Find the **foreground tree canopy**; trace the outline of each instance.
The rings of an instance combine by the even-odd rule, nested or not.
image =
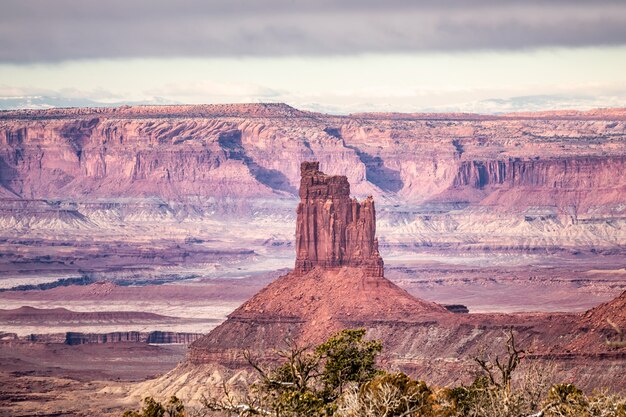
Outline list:
[[[258,375],[258,380],[241,393],[232,393],[227,388],[204,399],[202,407],[186,408],[178,398],[172,397],[163,404],[150,397],[144,398],[143,409],[125,411],[124,417],[238,416],[311,417],[335,416],[340,417],[617,417],[626,417],[626,397],[598,392],[588,396],[572,384],[553,384],[549,367],[539,367],[524,363],[524,351],[516,346],[513,332],[509,332],[505,357],[489,356],[475,358],[479,371],[473,383],[451,388],[430,387],[424,382],[413,379],[401,372],[390,372],[376,367],[376,359],[382,348],[381,342],[365,340],[365,329],[340,331],[316,348],[301,347],[289,342],[287,349],[277,353],[281,360],[276,364],[265,366],[256,362],[247,351],[245,356]]]

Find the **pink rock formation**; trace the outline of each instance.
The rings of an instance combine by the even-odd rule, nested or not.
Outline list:
[[[0,113],[0,198],[59,199],[158,197],[170,201],[183,201],[190,196],[215,197],[263,197],[295,194],[299,179],[300,161],[315,159],[328,174],[348,176],[354,195],[392,196],[402,203],[416,204],[431,201],[464,201],[479,202],[495,193],[500,207],[516,212],[527,207],[560,207],[576,205],[577,213],[623,212],[625,200],[626,109],[617,109],[588,112],[561,112],[486,116],[466,114],[366,114],[341,117],[304,112],[282,105],[241,105],[203,106],[146,106],[117,108],[28,110]],[[532,190],[523,201],[516,197],[522,187]],[[581,191],[575,200],[569,191],[575,187]],[[607,198],[598,203],[599,188]]]
[[[378,250],[378,241],[375,237],[376,225],[375,209],[373,198],[369,197],[361,202],[350,198],[350,185],[346,176],[329,176],[319,170],[319,162],[302,162],[301,169],[300,202],[297,209],[296,244],[296,257],[295,270],[300,273],[305,273],[316,267],[333,268],[344,266],[362,267],[374,276],[383,276],[383,262]]]
[[[54,240],[62,236],[57,230],[75,231],[86,228],[102,234],[142,229],[152,238],[159,235],[167,218],[169,228],[187,227],[179,220],[208,221],[206,230],[213,234],[215,220],[247,223],[248,219],[267,226],[242,246],[248,247],[271,236],[280,246],[291,242],[291,230],[284,227],[286,219],[291,222],[300,180],[300,162],[315,159],[326,174],[347,176],[351,193],[359,198],[370,195],[377,199],[378,217],[377,233],[381,250],[409,250],[417,246],[441,250],[590,251],[608,253],[625,250],[626,232],[626,109],[609,109],[586,112],[551,112],[489,116],[465,114],[371,114],[336,116],[299,111],[284,105],[238,105],[202,106],[144,106],[109,109],[59,109],[0,112],[0,240],[23,240],[25,231],[51,233]],[[29,249],[2,250],[11,256],[0,259],[23,264],[24,251]],[[332,260],[337,251],[328,258],[302,257],[304,261]],[[81,239],[67,238],[72,246]]]
[[[346,177],[327,175],[319,171],[318,162],[304,162],[301,166],[300,202],[298,209],[296,240],[297,255],[296,270],[275,280],[229,315],[227,320],[191,345],[186,364],[172,374],[176,379],[179,374],[199,365],[212,364],[236,370],[245,369],[248,365],[240,353],[245,350],[264,360],[275,359],[273,352],[280,348],[283,340],[290,339],[302,346],[313,346],[340,329],[364,327],[369,337],[382,340],[391,364],[399,369],[443,385],[451,383],[459,375],[470,375],[474,357],[481,355],[482,348],[499,349],[494,343],[507,331],[514,328],[521,345],[533,347],[532,359],[539,361],[549,360],[557,364],[562,375],[575,375],[577,383],[584,388],[606,387],[613,389],[620,386],[626,364],[626,345],[605,343],[609,336],[614,340],[617,336],[611,327],[623,327],[625,295],[584,315],[559,313],[491,314],[453,314],[440,305],[416,298],[383,277],[383,261],[379,255],[375,235],[375,213],[373,199],[369,198],[362,203],[350,198],[350,186]]]

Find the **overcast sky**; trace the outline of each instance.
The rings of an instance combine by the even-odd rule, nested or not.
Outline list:
[[[626,0],[472,0],[314,0],[203,0],[160,1],[156,0],[1,0],[0,5],[0,97],[18,102],[37,96],[61,98],[70,103],[86,100],[111,103],[149,101],[199,103],[259,101],[284,101],[297,107],[334,112],[373,110],[394,110],[398,111],[445,110],[491,112],[553,108],[584,108],[626,105]]]

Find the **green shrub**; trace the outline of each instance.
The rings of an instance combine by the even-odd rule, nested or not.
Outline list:
[[[346,384],[351,383],[362,384],[373,378],[378,372],[375,365],[376,357],[382,350],[382,345],[380,341],[364,341],[365,329],[344,330],[333,336],[327,341],[316,348],[316,352],[324,363],[321,379],[324,385],[324,392],[327,398],[333,400],[341,395]]]
[[[552,385],[550,371],[543,366],[525,366],[521,350],[515,346],[513,334],[508,334],[506,358],[477,359],[481,373],[470,385],[435,389],[400,372],[390,373],[376,368],[376,359],[382,348],[380,341],[365,341],[365,329],[341,331],[313,349],[291,344],[288,349],[276,353],[283,360],[265,368],[253,360],[249,354],[244,355],[258,374],[259,381],[247,387],[247,391],[238,397],[225,390],[220,399],[204,399],[204,409],[198,411],[198,416],[208,416],[217,411],[222,415],[246,417],[262,415],[278,417],[564,417],[626,417],[626,397],[597,393],[589,397],[573,384],[560,384]],[[150,397],[144,398],[142,409],[125,411],[124,417],[192,417],[179,399],[173,396],[164,405]]]
[[[174,396],[172,396],[165,405],[157,401],[151,397],[147,397],[143,399],[143,406],[140,411],[130,410],[124,412],[123,417],[185,417],[185,408],[181,400]]]

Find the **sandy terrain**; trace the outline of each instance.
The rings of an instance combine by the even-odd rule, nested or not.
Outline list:
[[[67,346],[60,344],[43,345],[39,344],[16,344],[0,343],[0,415],[7,416],[70,416],[121,415],[125,407],[121,402],[123,395],[102,392],[107,386],[110,391],[114,387],[126,387],[130,381],[139,381],[159,375],[172,368],[185,357],[186,346],[180,345],[154,346],[142,344],[131,344]]]

